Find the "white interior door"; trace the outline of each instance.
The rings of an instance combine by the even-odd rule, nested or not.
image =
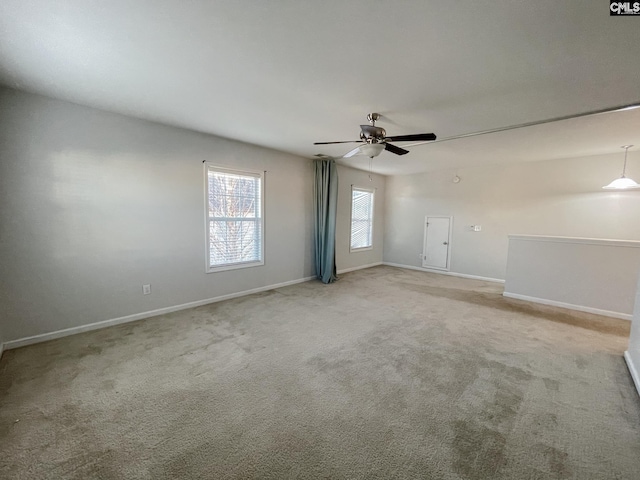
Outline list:
[[[451,224],[452,218],[443,216],[427,216],[425,221],[423,259],[422,266],[426,268],[449,270],[449,252],[451,232]]]

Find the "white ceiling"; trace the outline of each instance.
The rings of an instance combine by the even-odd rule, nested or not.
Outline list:
[[[640,17],[610,17],[606,0],[456,0],[376,1],[234,0],[224,1],[136,0],[1,0],[0,5],[0,84],[115,112],[223,136],[310,157],[318,153],[338,156],[353,148],[349,145],[313,146],[314,141],[355,140],[368,112],[381,112],[385,118],[379,123],[390,135],[435,132],[440,138],[640,102]],[[413,147],[410,154],[400,157],[385,152],[374,160],[374,170],[389,175],[504,161],[528,161],[618,152],[622,143],[640,144],[640,110],[565,121],[466,139]],[[354,157],[343,162],[365,169],[368,158]]]

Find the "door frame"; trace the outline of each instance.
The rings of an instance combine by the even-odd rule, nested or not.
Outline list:
[[[424,221],[423,249],[421,257],[422,259],[421,263],[423,268],[434,270],[445,271],[450,271],[450,265],[452,249],[452,242],[453,216],[445,215],[426,215]],[[426,259],[427,231],[428,227],[427,224],[429,218],[445,218],[449,219],[449,226],[447,243],[448,243],[446,266],[445,268],[441,268],[432,266],[425,266],[424,263]]]

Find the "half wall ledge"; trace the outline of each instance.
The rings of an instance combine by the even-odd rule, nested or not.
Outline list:
[[[640,241],[533,235],[509,235],[509,243],[504,296],[557,306],[630,320],[633,311],[640,266]]]

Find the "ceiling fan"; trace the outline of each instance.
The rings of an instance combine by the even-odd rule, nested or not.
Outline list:
[[[345,154],[342,158],[347,158],[359,154],[365,155],[372,158],[378,155],[384,150],[386,150],[397,155],[404,155],[410,152],[388,142],[425,141],[435,141],[437,136],[433,133],[413,134],[387,137],[385,129],[375,125],[375,122],[380,118],[380,114],[376,113],[371,113],[367,115],[370,125],[361,125],[360,140],[348,141],[322,142],[315,142],[314,145],[321,145],[345,143],[360,143],[362,144]]]

